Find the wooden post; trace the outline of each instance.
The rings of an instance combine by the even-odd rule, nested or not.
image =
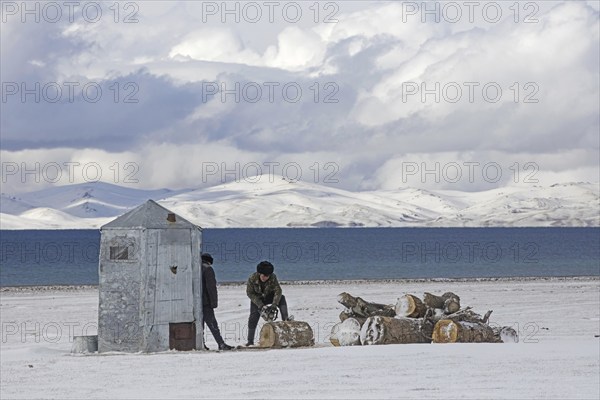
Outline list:
[[[264,348],[301,347],[314,345],[314,338],[312,329],[308,323],[301,321],[278,321],[264,324],[261,330],[260,335],[259,347]]]

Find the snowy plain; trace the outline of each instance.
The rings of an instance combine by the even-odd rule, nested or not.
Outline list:
[[[386,398],[431,399],[465,398],[472,399],[599,399],[600,392],[600,278],[587,278],[403,281],[296,282],[282,285],[291,311],[298,320],[305,320],[314,328],[315,348],[270,350],[167,352],[155,354],[70,355],[72,335],[96,333],[98,294],[96,287],[30,288],[4,288],[0,294],[0,307],[2,324],[0,398],[112,399],[129,398],[286,398],[382,399]],[[452,291],[460,295],[463,306],[468,305],[481,314],[492,308],[491,323],[513,326],[521,335],[518,343],[490,344],[423,344],[345,347],[332,347],[327,337],[343,308],[335,298],[343,290],[372,302],[393,303],[406,292],[421,296],[426,291],[436,293]],[[226,341],[231,344],[244,344],[249,301],[241,284],[219,286],[220,304],[216,314]],[[208,346],[214,350],[216,346],[210,333],[206,333]]]

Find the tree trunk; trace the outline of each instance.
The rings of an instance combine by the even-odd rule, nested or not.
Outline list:
[[[437,308],[442,309],[444,304],[445,298],[444,300],[441,296],[437,296],[427,292],[425,292],[423,298],[424,303],[430,308]]]
[[[433,326],[430,322],[422,319],[404,318],[395,318],[380,316],[375,316],[367,319],[361,330],[361,341],[362,345],[385,344],[418,343],[430,343]]]
[[[446,292],[441,296],[437,296],[430,293],[424,292],[424,303],[430,308],[436,308],[443,309],[446,314],[451,314],[456,312],[460,310],[460,297],[452,292]]]
[[[360,345],[361,343],[360,339],[361,325],[356,319],[352,318],[348,318],[342,322],[335,325],[332,329],[330,337],[330,342],[335,346],[345,346]]]
[[[416,318],[421,318],[425,315],[427,308],[423,302],[419,298],[415,296],[410,294],[406,294],[398,299],[395,309],[396,315],[403,317]]]
[[[314,345],[314,338],[312,329],[308,323],[301,321],[278,321],[264,324],[261,330],[260,335],[259,347],[264,348],[301,347]]]
[[[437,322],[434,328],[432,337],[434,343],[472,343],[493,342],[497,342],[497,339],[491,327],[481,322],[455,321],[448,319],[444,319]]]
[[[338,297],[338,302],[348,308],[348,313],[354,316],[367,317],[378,315],[393,317],[396,315],[394,306],[367,302],[359,297],[354,297],[343,291]]]

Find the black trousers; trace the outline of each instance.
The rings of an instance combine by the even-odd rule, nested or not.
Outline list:
[[[260,309],[252,301],[250,304],[250,314],[248,322],[248,343],[254,343],[255,332],[260,318]],[[284,295],[282,295],[278,305],[281,315],[281,319],[285,322],[288,318],[288,314],[287,303]],[[266,304],[272,304],[274,295],[273,294],[267,297],[262,301]]]
[[[225,343],[221,335],[217,320],[216,319],[213,308],[209,306],[203,306],[203,323],[207,325],[216,341],[218,345]]]

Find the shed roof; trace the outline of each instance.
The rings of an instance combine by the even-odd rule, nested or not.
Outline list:
[[[132,210],[118,217],[112,221],[102,226],[101,229],[110,228],[146,228],[159,229],[163,228],[174,229],[187,229],[194,228],[198,229],[199,227],[160,205],[152,200],[148,201]],[[171,222],[167,218],[169,214],[175,214],[175,221]]]

